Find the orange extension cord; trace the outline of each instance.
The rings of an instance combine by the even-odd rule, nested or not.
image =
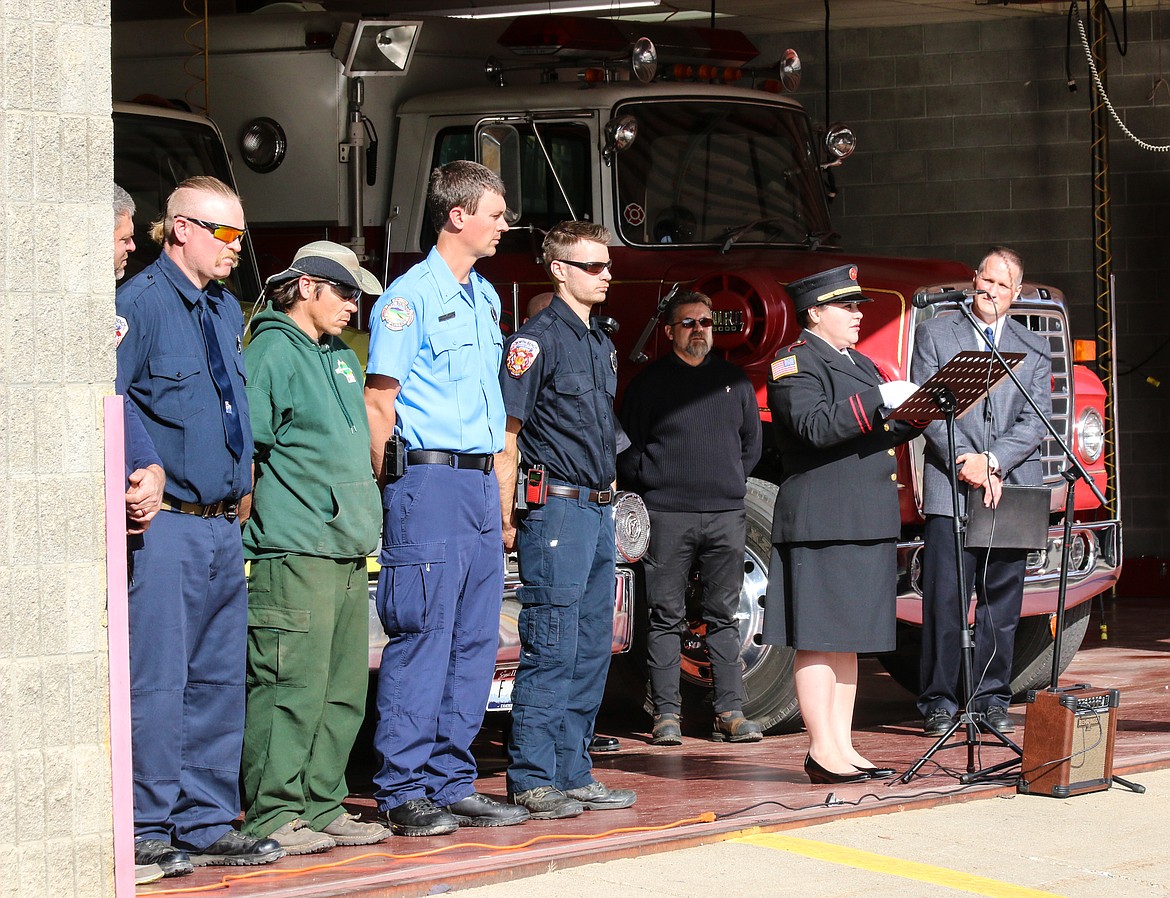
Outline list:
[[[716,816],[714,812],[705,812],[696,816],[657,826],[631,827],[618,828],[591,835],[548,834],[536,836],[523,842],[512,845],[493,845],[485,843],[461,842],[422,851],[400,854],[385,852],[370,852],[342,860],[293,870],[265,869],[236,874],[225,874],[220,882],[196,887],[155,890],[138,890],[137,895],[170,895],[203,893],[230,888],[236,882],[260,878],[295,878],[303,875],[341,867],[372,858],[386,858],[392,860],[405,860],[426,857],[463,848],[478,848],[493,852],[508,852],[520,850],[542,842],[556,842],[591,841],[617,834],[662,831],[687,825],[715,822]]]

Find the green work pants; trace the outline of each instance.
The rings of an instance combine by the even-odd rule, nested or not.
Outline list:
[[[318,832],[337,818],[348,793],[345,772],[349,755],[363,719],[368,682],[368,597],[365,559],[344,560],[297,555],[251,561],[248,599],[247,698],[241,776],[245,814],[243,831],[261,839],[299,816]]]

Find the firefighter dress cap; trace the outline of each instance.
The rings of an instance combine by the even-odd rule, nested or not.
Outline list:
[[[786,288],[792,299],[797,313],[829,302],[861,303],[873,301],[868,297],[863,295],[857,280],[859,270],[855,264],[849,264],[815,274],[789,283]]]
[[[268,278],[265,283],[265,289],[283,282],[303,276],[319,278],[358,288],[365,293],[378,295],[383,292],[382,286],[374,275],[360,267],[358,258],[352,250],[342,245],[329,241],[316,241],[299,248],[291,265],[285,270]]]

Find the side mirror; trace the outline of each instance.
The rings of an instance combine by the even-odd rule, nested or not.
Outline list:
[[[499,123],[480,125],[476,132],[476,161],[495,172],[504,182],[508,207],[505,217],[510,225],[519,221],[523,207],[519,133],[513,125]]]

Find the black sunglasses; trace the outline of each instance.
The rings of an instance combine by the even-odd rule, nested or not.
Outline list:
[[[237,239],[242,240],[248,230],[195,218],[185,215],[176,214],[174,218],[181,218],[208,230],[217,239],[228,245]]]
[[[559,259],[563,264],[567,264],[577,268],[591,275],[596,276],[600,275],[605,270],[612,270],[612,261],[602,262],[598,261],[594,262],[583,262],[565,259]]]
[[[713,318],[709,317],[694,318],[690,317],[685,317],[674,323],[674,326],[679,326],[686,329],[693,329],[696,327],[707,329],[712,327],[714,323]]]
[[[325,278],[316,277],[312,279],[313,281],[330,285],[338,295],[338,296],[344,300],[355,302],[359,299],[363,292],[360,287],[353,286]]]

